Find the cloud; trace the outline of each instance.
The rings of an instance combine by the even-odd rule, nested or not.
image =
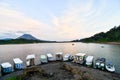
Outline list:
[[[16,37],[20,35],[25,33],[29,33],[36,37],[41,39],[56,40],[69,40],[78,39],[91,36],[96,33],[100,30],[104,30],[105,28],[100,26],[100,25],[104,26],[107,22],[109,24],[112,21],[106,22],[106,21],[103,22],[101,17],[103,17],[105,10],[104,12],[104,8],[108,5],[105,4],[109,1],[103,0],[82,0],[68,0],[68,4],[66,4],[67,6],[59,15],[51,12],[49,11],[48,15],[50,16],[51,20],[49,19],[50,21],[45,23],[40,20],[36,20],[28,16],[24,13],[15,8],[11,7],[11,5],[6,3],[0,2],[0,33],[3,35],[2,33],[4,33],[8,32],[8,36],[11,33],[16,35]],[[48,10],[50,10],[49,7]],[[44,6],[43,9],[44,11]],[[117,16],[116,18],[118,19]],[[3,34],[6,35],[7,35],[7,34]],[[62,5],[61,6],[62,8]]]
[[[0,7],[9,7],[10,5],[9,4],[4,2],[0,2]]]
[[[9,38],[14,38],[12,39],[17,38],[15,37],[19,35],[14,32],[9,31],[7,32],[0,33],[0,39]]]
[[[10,5],[3,3],[0,2],[0,29],[1,31],[0,32],[2,37],[2,34],[10,31],[12,36],[12,34],[17,34],[16,37],[17,37],[23,33],[27,32],[36,36],[37,37],[44,38],[45,35],[46,37],[46,32],[50,31],[51,29],[48,27],[49,26],[41,21],[36,20],[26,16],[25,14],[15,9],[11,8],[11,5]],[[4,34],[5,36],[9,37],[10,33],[9,32],[8,36]]]
[[[52,23],[53,25],[56,29],[56,35],[57,35],[61,36],[59,38],[59,40],[65,39],[66,40],[70,40],[80,38],[78,39],[87,37],[91,36],[96,33],[96,30],[99,26],[95,26],[96,28],[95,30],[94,26],[95,24],[95,20],[93,19],[97,19],[97,17],[101,15],[101,13],[103,10],[105,6],[106,3],[107,2],[102,0],[101,2],[100,0],[97,2],[94,1],[96,0],[89,0],[83,1],[77,0],[77,2],[74,1],[70,1],[68,7],[64,12],[63,10],[63,14],[61,16],[57,16],[53,14],[51,15],[52,19]],[[96,4],[97,6],[94,5]]]
[[[88,1],[87,3],[81,4],[79,3],[78,5],[74,4],[71,4],[72,2],[70,4],[67,10],[63,12],[63,15],[56,17],[58,16],[52,15],[51,14],[52,20],[52,22],[54,26],[56,29],[57,35],[62,36],[58,38],[60,39],[64,39],[71,40],[77,38],[82,38],[88,36],[88,34],[90,35],[91,33],[85,33],[84,29],[85,29],[86,26],[84,16],[83,18],[83,14],[85,15],[89,13],[90,13],[91,7],[92,9],[93,0]],[[85,5],[87,6],[84,6]]]
[[[15,33],[26,34],[24,33],[29,33],[29,31],[18,31]]]

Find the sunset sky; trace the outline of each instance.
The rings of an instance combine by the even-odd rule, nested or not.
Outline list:
[[[0,0],[0,39],[7,38],[15,38],[23,34],[27,33],[32,35],[40,39],[47,40],[58,40],[56,41],[70,40],[79,39],[91,36],[95,34],[96,33],[103,31],[105,32],[111,28],[115,26],[116,26],[120,25],[120,0]]]

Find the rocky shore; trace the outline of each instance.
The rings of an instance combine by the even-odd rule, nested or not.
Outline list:
[[[48,64],[39,65],[27,68],[21,71],[17,71],[2,77],[1,78],[0,80],[120,80],[120,75],[115,73],[110,73],[105,71],[97,70],[99,69],[94,69],[90,67],[85,66],[87,67],[85,67],[81,65],[70,62],[52,62]]]

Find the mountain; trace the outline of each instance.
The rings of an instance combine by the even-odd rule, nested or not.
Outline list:
[[[57,41],[50,41],[44,40],[40,40],[29,34],[23,34],[23,35],[15,39],[10,39],[8,38],[0,40],[0,44],[20,44],[33,43],[55,43]]]
[[[120,42],[120,25],[118,26],[116,28],[116,26],[110,29],[109,31],[105,32],[101,32],[94,35],[90,37],[82,39],[74,40],[71,42]]]
[[[33,36],[29,34],[23,34],[23,35],[17,38],[17,39],[21,39],[32,40],[39,40]]]

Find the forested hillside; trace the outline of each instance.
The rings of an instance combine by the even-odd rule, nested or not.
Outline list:
[[[95,34],[95,35],[88,38],[86,38],[78,40],[74,40],[71,42],[120,42],[120,25],[118,26],[116,28],[116,26],[108,31],[106,32],[102,32]]]

